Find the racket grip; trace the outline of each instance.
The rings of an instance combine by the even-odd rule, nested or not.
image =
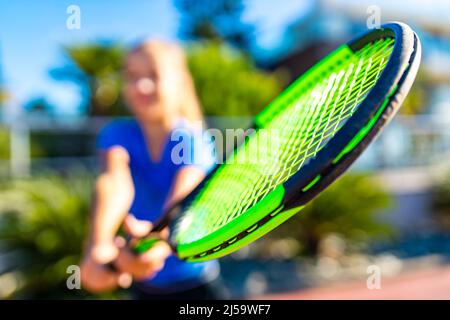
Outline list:
[[[136,244],[132,246],[131,246],[133,254],[137,255],[141,254],[151,249],[157,242],[162,240],[160,237],[156,236],[151,236],[146,238],[138,240]],[[111,262],[104,264],[104,267],[110,271],[115,272],[119,271],[115,264],[115,260],[111,261]],[[132,239],[128,239],[127,243],[130,244],[131,240]]]
[[[133,252],[136,254],[141,254],[151,249],[157,242],[162,240],[160,237],[154,236],[146,238],[145,238],[138,241],[134,247],[133,245]]]

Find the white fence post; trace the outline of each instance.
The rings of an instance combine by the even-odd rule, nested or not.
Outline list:
[[[30,172],[30,132],[27,123],[20,116],[10,123],[10,169],[12,177],[24,177],[29,176]]]

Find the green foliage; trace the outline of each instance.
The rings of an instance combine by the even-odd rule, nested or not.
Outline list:
[[[247,54],[215,41],[192,45],[188,49],[188,62],[204,112],[209,116],[246,116],[256,114],[281,91],[284,83],[281,74],[265,72],[257,69]],[[123,115],[127,113],[125,105],[120,92],[121,82],[121,67],[125,52],[124,47],[117,44],[111,44],[107,45],[100,43],[69,46],[64,49],[72,63],[64,68],[56,69],[52,71],[53,76],[60,80],[70,80],[89,90],[90,102],[89,115]]]
[[[10,155],[10,144],[9,131],[4,127],[0,127],[0,159],[9,159]]]
[[[432,189],[431,192],[432,197],[431,201],[432,207],[432,213],[436,220],[438,227],[446,231],[450,230],[450,173],[442,174],[443,178],[438,181]]]
[[[75,170],[71,175],[64,178],[56,175],[38,177],[28,180],[16,180],[3,183],[0,189],[0,244],[3,252],[8,251],[9,255],[15,257],[9,262],[13,264],[10,269],[20,280],[15,290],[11,293],[13,298],[81,298],[88,295],[82,290],[68,290],[66,285],[68,265],[79,265],[83,243],[85,239],[93,179],[87,172]]]
[[[4,87],[3,88],[1,82],[0,85],[0,108],[2,107],[4,103],[8,101],[10,97],[9,93],[6,91]]]
[[[423,114],[429,112],[429,108],[431,101],[432,96],[430,88],[435,84],[426,75],[422,70],[419,70],[418,74],[410,91],[406,97],[399,111],[401,114],[411,116],[419,114]]]
[[[67,53],[80,69],[90,76],[102,77],[106,77],[113,73],[115,73],[121,69],[123,59],[125,51],[125,48],[121,45],[113,42],[101,43],[96,43],[72,46],[66,46],[65,50]]]
[[[120,73],[126,49],[123,45],[115,42],[100,42],[98,43],[90,43],[78,45],[72,45],[64,47],[65,52],[70,61],[68,65],[64,67],[55,69],[51,71],[52,76],[58,80],[68,80],[73,82],[79,84],[89,97],[89,108],[88,113],[93,116],[100,115],[122,115],[127,114],[127,110],[121,98],[121,91],[122,81]]]
[[[181,38],[191,40],[207,40],[222,41],[246,51],[249,50],[254,40],[254,27],[251,25],[242,21],[242,15],[245,8],[242,0],[217,0],[213,1],[205,0],[174,0],[174,3],[181,16],[179,28],[179,34]]]
[[[31,148],[31,158],[48,157],[48,158],[59,157],[76,157],[91,156],[94,149],[95,138],[94,134],[87,132],[61,132],[57,134],[53,132],[47,132],[33,132],[30,134]]]
[[[282,90],[282,81],[280,75],[267,73],[257,69],[246,55],[216,42],[206,42],[208,43],[194,45],[188,49],[188,62],[205,115],[210,116],[242,116],[255,115]]]
[[[10,130],[6,127],[0,127],[0,160],[8,160],[10,157]],[[41,157],[48,155],[48,153],[44,150],[43,146],[46,142],[36,141],[31,133],[31,148],[30,152],[32,158],[36,158]]]
[[[419,81],[419,82],[414,85],[411,89],[404,102],[400,109],[400,113],[406,115],[411,115],[422,114],[427,111],[426,108],[429,104],[429,98],[430,100],[429,93],[425,85]]]
[[[377,216],[381,210],[386,209],[391,202],[390,196],[370,177],[360,174],[347,174],[333,184],[308,205],[297,215],[270,234],[269,239],[280,238],[294,238],[299,242],[302,254],[313,256],[317,255],[319,242],[329,234],[338,234],[345,239],[348,245],[361,249],[371,238],[379,236],[390,236],[394,233],[390,226],[380,221]]]

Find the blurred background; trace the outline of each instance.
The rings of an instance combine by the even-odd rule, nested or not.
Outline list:
[[[235,298],[268,298],[307,299],[359,298],[363,299],[450,298],[450,19],[450,2],[446,0],[371,1],[359,0],[220,0],[122,1],[52,0],[11,2],[0,0],[0,298],[93,298],[83,291],[66,289],[67,266],[78,263],[87,225],[93,180],[98,172],[95,155],[95,136],[101,127],[115,117],[128,117],[128,112],[122,98],[120,69],[125,50],[140,40],[154,37],[182,42],[187,51],[190,67],[208,124],[220,128],[241,127],[294,79],[336,47],[376,23],[396,20],[406,22],[419,34],[423,49],[422,65],[414,86],[400,112],[388,128],[355,164],[349,172],[298,215],[268,236],[220,261],[226,285]],[[367,285],[373,265],[381,271],[381,290],[370,290]],[[80,25],[68,24],[69,18],[79,12]],[[127,298],[126,292],[115,292],[105,298]]]

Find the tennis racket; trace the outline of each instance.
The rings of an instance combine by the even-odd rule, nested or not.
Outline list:
[[[406,24],[394,22],[367,32],[337,49],[314,66],[294,82],[254,118],[253,128],[256,132],[234,150],[224,163],[217,166],[186,198],[166,212],[148,236],[139,240],[133,246],[136,252],[146,252],[158,239],[157,232],[170,225],[171,235],[166,240],[180,259],[194,262],[215,259],[231,253],[263,236],[300,211],[310,201],[340,176],[360,155],[394,116],[411,87],[420,65],[421,49],[418,37]],[[262,135],[270,131],[270,146],[260,142]],[[251,155],[257,157],[259,161],[251,161]]]

